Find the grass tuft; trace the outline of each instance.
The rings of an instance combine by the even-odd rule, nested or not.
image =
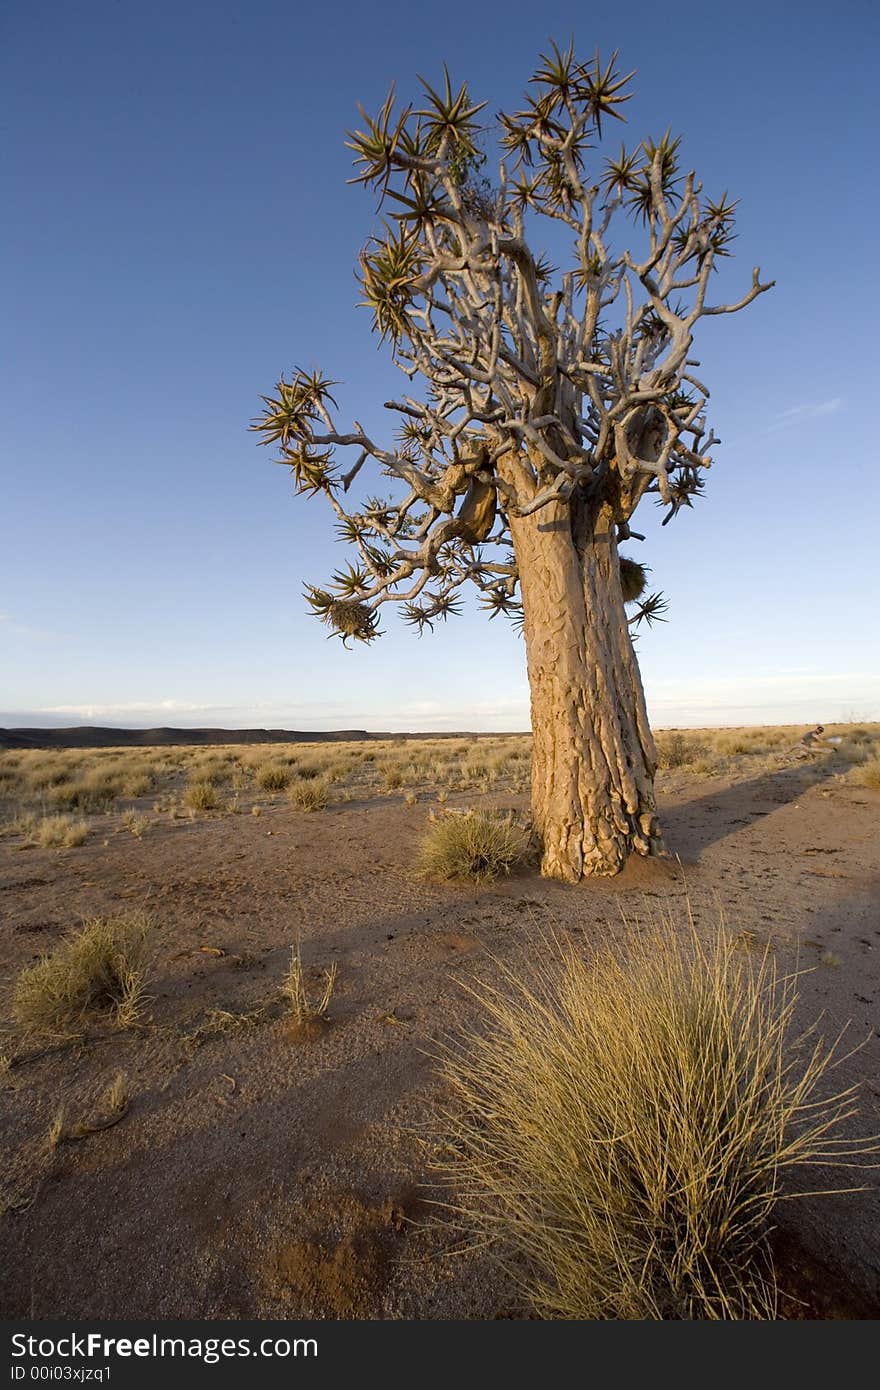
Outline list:
[[[327,1010],[334,990],[337,976],[337,966],[334,962],[325,973],[325,982],[322,994],[314,1001],[310,996],[305,981],[299,942],[291,948],[290,965],[282,983],[281,992],[290,1007],[293,1022],[299,1030],[305,1030],[326,1021]]]
[[[677,730],[657,736],[655,741],[659,768],[666,769],[685,767],[693,764],[706,755],[707,751],[706,745],[702,740],[687,736]]]
[[[152,821],[149,816],[139,814],[133,810],[129,810],[122,815],[122,823],[125,829],[129,831],[134,837],[140,839],[144,834],[152,825]]]
[[[86,820],[68,815],[58,814],[43,817],[34,823],[30,836],[31,842],[45,848],[67,848],[81,846],[88,837],[88,825]]]
[[[321,779],[314,780],[302,780],[295,783],[289,795],[290,803],[294,809],[306,812],[316,812],[325,809],[328,803],[328,791],[327,784]]]
[[[729,1319],[775,1317],[778,1295],[768,1247],[770,1220],[789,1170],[820,1162],[848,1166],[878,1149],[875,1140],[843,1140],[837,1127],[857,1112],[853,1087],[828,1097],[823,1081],[837,1059],[837,1043],[827,1046],[810,1035],[789,1041],[796,996],[792,977],[779,977],[769,951],[756,959],[722,931],[707,945],[667,922],[660,931],[634,935],[619,953],[607,948],[588,963],[571,952],[524,983],[504,971],[501,987],[477,990],[486,1023],[446,1056],[441,1066],[454,1099],[443,1120],[450,1141],[442,1165],[462,1227],[491,1243],[545,1317],[573,1319]]]
[[[291,777],[291,769],[274,764],[265,764],[257,769],[256,776],[257,785],[263,790],[270,791],[283,791],[288,787]]]
[[[510,815],[471,810],[444,812],[433,820],[419,847],[418,872],[423,876],[442,880],[469,879],[477,882],[490,881],[527,861],[530,853],[529,835]]]
[[[875,756],[868,759],[855,769],[850,775],[850,780],[861,786],[880,791],[880,757]]]
[[[210,811],[219,809],[222,803],[220,795],[212,782],[196,780],[190,783],[184,794],[184,804],[190,811]]]
[[[119,1028],[131,1027],[143,1011],[147,973],[146,940],[149,923],[143,915],[138,914],[120,919],[95,918],[61,942],[55,950],[21,972],[14,986],[12,1009],[13,1020],[25,1033],[48,1038],[67,1038],[79,1031],[90,1014],[108,1013]]]

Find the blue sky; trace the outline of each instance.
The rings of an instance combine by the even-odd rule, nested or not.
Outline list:
[[[407,96],[418,73],[435,80],[444,61],[493,111],[517,103],[540,49],[573,33],[580,52],[619,50],[626,69],[638,68],[625,138],[681,131],[685,160],[711,189],[741,198],[736,258],[725,267],[723,287],[745,289],[755,263],[778,287],[740,315],[705,321],[696,344],[721,440],[703,501],[660,532],[649,505],[647,545],[637,548],[670,601],[669,621],[640,638],[639,659],[656,725],[880,718],[876,337],[876,60],[880,23],[874,3],[646,4],[596,8],[515,0],[422,7],[380,0],[371,5],[112,0],[7,0],[2,27],[3,184],[3,385],[0,394],[0,721],[395,729],[527,728],[528,696],[522,640],[474,610],[419,640],[391,616],[381,642],[348,653],[304,609],[302,582],[325,580],[345,555],[333,542],[329,511],[293,495],[289,477],[245,428],[281,371],[303,362],[342,380],[340,407],[380,434],[397,375],[371,335],[352,272],[358,249],[376,224],[372,197],[345,183],[351,171],[343,133],[357,123],[357,102],[375,110],[393,78]]]

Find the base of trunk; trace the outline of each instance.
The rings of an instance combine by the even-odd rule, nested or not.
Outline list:
[[[557,814],[534,815],[536,830],[542,844],[541,872],[543,876],[575,883],[588,876],[613,876],[621,871],[631,855],[652,856],[664,855],[665,851],[654,806],[642,801],[632,810],[628,810],[620,798],[608,799],[601,812],[597,812],[594,803],[580,815],[561,820]]]

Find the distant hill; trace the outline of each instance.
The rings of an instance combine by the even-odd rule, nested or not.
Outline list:
[[[341,741],[363,740],[373,737],[363,730],[312,732],[266,729],[183,729],[167,727],[147,729],[123,729],[95,726],[77,726],[64,728],[0,728],[0,748],[78,748],[233,744]]]
[[[385,740],[412,738],[455,738],[480,736],[461,731],[437,733],[385,733],[360,730],[339,730],[322,732],[267,729],[185,729],[174,728],[128,729],[94,726],[77,726],[65,728],[0,728],[0,748],[13,749],[42,748],[81,748],[204,745],[233,745],[271,743]]]

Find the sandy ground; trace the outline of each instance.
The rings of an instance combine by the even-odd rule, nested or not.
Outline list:
[[[0,1082],[5,1213],[0,1220],[0,1307],[5,1317],[157,1317],[490,1318],[525,1315],[521,1297],[479,1255],[461,1250],[455,1234],[432,1205],[430,1115],[443,1096],[432,1053],[475,1014],[462,982],[491,977],[493,956],[523,969],[549,946],[547,930],[589,946],[611,933],[634,931],[660,905],[682,912],[688,894],[701,928],[712,930],[719,904],[746,951],[771,943],[782,964],[811,968],[801,982],[801,1014],[865,1045],[834,1074],[837,1083],[862,1082],[860,1132],[880,1131],[878,996],[880,949],[880,793],[851,785],[823,770],[794,765],[734,783],[667,772],[658,782],[667,842],[681,862],[635,862],[618,879],[569,888],[526,873],[486,887],[424,885],[410,871],[431,807],[390,794],[302,815],[279,794],[261,814],[163,821],[136,840],[112,814],[82,848],[48,851],[0,841],[0,957],[5,1005],[15,975],[85,917],[145,907],[152,916],[155,959],[148,1024],[129,1034],[95,1029],[86,1045],[15,1062]],[[795,1200],[780,1209],[783,1263],[813,1316],[877,1317],[880,1306],[880,1192]],[[294,1039],[274,1001],[296,936],[313,982],[335,961],[339,974],[328,1026],[312,1039]],[[101,1095],[121,1070],[132,1098],[123,1122],[45,1155],[45,1136],[61,1103],[72,1120],[94,1114]],[[213,1007],[241,1013],[264,1005],[261,1021],[251,1028],[187,1041]],[[523,798],[452,796],[449,804],[522,804]]]

